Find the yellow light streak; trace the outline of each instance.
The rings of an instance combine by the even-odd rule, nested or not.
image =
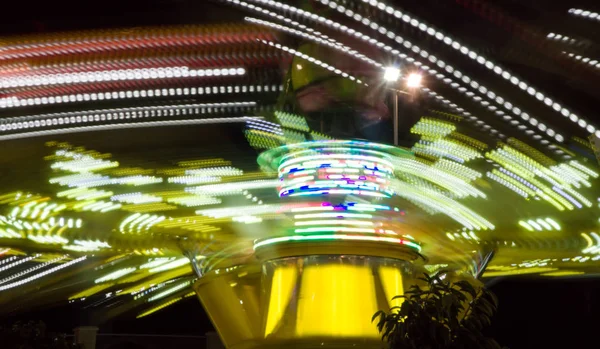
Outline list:
[[[91,296],[105,289],[112,287],[115,283],[107,283],[103,284],[97,285],[91,287],[76,294],[75,294],[68,298],[70,300],[78,299]]]
[[[174,299],[173,299],[151,308],[144,312],[143,312],[136,316],[138,319],[149,315],[167,307],[173,304],[178,302],[183,299],[183,297],[179,297]]]
[[[486,277],[511,276],[514,275],[521,275],[541,273],[554,271],[559,269],[558,268],[544,267],[534,267],[530,268],[516,268],[513,270],[485,272],[483,276]]]
[[[573,271],[565,270],[563,271],[559,271],[546,273],[542,273],[541,276],[545,276],[558,277],[567,276],[582,275],[586,273],[582,271]]]
[[[121,208],[122,210],[131,212],[144,213],[150,212],[163,211],[173,210],[177,209],[177,206],[171,205],[164,203],[152,203],[148,204],[139,204],[123,205]]]

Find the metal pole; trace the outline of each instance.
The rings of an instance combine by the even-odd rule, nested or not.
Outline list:
[[[394,117],[393,121],[394,133],[394,145],[398,147],[399,139],[398,141],[399,133],[399,122],[398,97],[398,93],[394,91]]]

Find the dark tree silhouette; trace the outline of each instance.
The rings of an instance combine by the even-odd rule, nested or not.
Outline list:
[[[5,326],[0,326],[0,347],[8,349],[76,349],[80,347],[73,343],[63,334],[48,332],[45,323],[38,321],[33,321],[23,322],[19,321],[11,325]]]
[[[490,291],[482,287],[477,289],[465,280],[452,283],[445,281],[439,276],[426,275],[421,280],[425,281],[428,287],[424,289],[415,284],[404,294],[393,298],[405,298],[401,305],[393,308],[389,312],[379,311],[373,317],[373,322],[378,318],[377,326],[383,340],[388,342],[390,349],[501,349],[500,345],[493,339],[483,335],[482,330],[491,323],[491,317],[496,311],[498,302],[496,296]]]

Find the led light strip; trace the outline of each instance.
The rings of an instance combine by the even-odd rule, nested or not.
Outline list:
[[[336,30],[350,34],[364,41],[391,52],[401,58],[420,67],[428,73],[449,84],[452,79],[447,78],[442,74],[424,65],[412,58],[376,40],[353,29],[325,18],[297,8],[277,2],[269,0],[250,0],[250,1],[262,3],[273,7],[282,8],[298,14],[310,20],[324,24]],[[501,105],[508,109],[516,115],[522,115],[523,120],[529,120],[534,127],[540,123],[534,118],[530,119],[529,114],[521,112],[520,108],[514,106],[509,102],[504,103],[504,98],[498,96],[486,88],[454,68],[430,54],[398,36],[392,32],[383,28],[383,33],[387,33],[388,38],[395,38],[398,43],[404,42],[404,46],[408,48],[412,47],[413,51],[420,54],[425,58],[429,57],[429,61],[437,62],[441,69],[445,67],[447,71],[454,74],[457,78],[461,78],[466,83],[470,83],[486,93],[494,96],[493,102],[499,103],[502,101]],[[268,11],[257,6],[248,4],[242,1],[236,0],[226,0],[229,2],[263,13]],[[477,99],[472,92],[466,93],[466,89],[460,87],[459,91],[467,94],[470,98],[483,105],[488,106],[489,102],[482,102],[481,98]],[[334,8],[350,17],[351,10],[343,11],[341,6],[338,6],[334,3],[328,2]],[[547,130],[547,133],[557,134],[554,130],[548,129],[546,125],[540,124],[543,131]],[[367,25],[371,22],[367,19],[363,19],[362,23]],[[358,21],[362,16],[355,14],[354,19]],[[451,85],[456,88],[460,85],[455,83]],[[557,136],[563,138],[561,134]]]
[[[158,106],[138,107],[111,109],[107,109],[89,110],[77,112],[65,112],[48,114],[32,115],[0,119],[0,132],[15,130],[28,129],[42,127],[47,127],[66,124],[89,123],[94,123],[114,120],[135,119],[198,114],[203,114],[208,111],[211,112],[213,108],[217,111],[221,109],[252,107],[256,106],[256,102],[252,101],[242,101],[238,102],[214,103],[189,104]]]
[[[42,263],[38,265],[15,274],[1,280],[0,279],[0,284],[3,284],[14,279],[18,278],[22,276],[43,268],[51,264],[56,263],[69,257],[67,256],[69,255],[65,255],[58,257],[51,260],[47,262]]]
[[[593,171],[587,167],[574,160],[570,162],[570,165],[577,168],[579,170],[594,178],[596,178],[600,177],[600,176],[597,172]]]
[[[50,178],[49,183],[53,184],[66,185],[70,187],[87,187],[85,188],[109,185],[132,185],[136,186],[141,185],[157,183],[162,183],[163,179],[158,177],[152,176],[135,175],[123,177],[115,177],[105,176],[98,174],[78,174],[74,175],[70,175],[59,177]],[[81,208],[91,203],[97,203],[93,200],[88,201],[84,201],[74,206],[74,208]]]
[[[148,288],[144,287],[145,286],[140,287],[140,285],[136,285],[129,288],[123,293],[128,293],[134,296],[134,300],[138,300],[155,291],[163,288],[171,284],[177,280],[175,279],[168,279],[157,284],[153,283],[143,283],[142,285],[148,286]]]
[[[13,260],[17,259],[17,256],[13,256],[11,257],[10,257],[0,260],[0,265],[10,262],[15,261]]]
[[[583,275],[586,273],[583,271],[564,270],[560,271],[548,272],[540,274],[540,276],[551,277],[563,277],[570,276]]]
[[[301,219],[322,218],[361,218],[372,219],[374,215],[368,214],[349,213],[345,212],[331,212],[329,213],[321,213],[305,214],[295,215],[293,219]]]
[[[104,125],[83,126],[52,130],[48,130],[29,132],[0,136],[0,141],[35,137],[75,133],[123,129],[157,127],[211,124],[247,122],[249,120],[259,120],[263,117],[253,117],[247,116],[245,117],[217,118],[205,119],[172,120],[160,121],[145,121],[133,123],[124,123]]]
[[[452,174],[456,177],[464,180],[467,182],[471,182],[477,179],[482,177],[482,173],[479,172],[468,167],[452,161],[444,159],[440,159],[432,166],[435,168]]]
[[[163,257],[161,258],[149,259],[148,262],[139,266],[139,269],[150,269],[165,264],[174,260],[176,258],[172,257]]]
[[[178,47],[194,45],[221,44],[234,43],[238,44],[251,42],[260,37],[271,37],[266,33],[262,33],[249,26],[236,24],[223,27],[223,25],[174,27],[168,28],[145,28],[141,30],[135,29],[124,37],[123,30],[97,31],[91,31],[84,34],[79,33],[72,35],[63,35],[59,39],[54,35],[46,35],[37,42],[20,39],[16,39],[3,45],[2,59],[11,59],[79,53],[94,53],[110,51],[115,51],[134,48],[157,49],[169,49],[169,47]]]
[[[208,185],[193,187],[186,188],[185,191],[199,194],[222,195],[226,195],[241,194],[243,190],[275,188],[280,184],[279,180],[257,180],[253,181],[240,182],[228,183],[224,183]]]
[[[123,203],[136,204],[147,203],[162,202],[163,200],[162,198],[157,196],[146,194],[139,192],[134,192],[136,193],[131,193],[115,195],[111,197],[111,201],[118,201]]]
[[[548,97],[498,65],[490,61],[456,40],[454,40],[415,18],[377,0],[362,0],[363,2],[375,7],[380,11],[385,11],[386,13],[404,21],[442,42],[446,45],[466,56],[481,65],[492,71],[506,80],[517,86],[522,90],[526,90],[528,94],[537,100],[553,110],[554,112],[559,113],[565,117],[569,117],[573,122],[577,123],[580,118],[568,110],[552,99]],[[588,125],[595,129],[590,132],[591,128],[587,128],[588,124],[584,119],[585,126],[578,125],[583,128],[589,133],[597,132],[596,136],[600,137],[600,130],[596,131],[596,126]],[[570,13],[582,15],[584,13],[593,14],[581,10],[573,9]],[[319,0],[323,3],[332,3],[328,0]],[[380,30],[383,27],[377,26]]]
[[[591,187],[591,183],[588,181],[589,177],[588,175],[582,172],[566,163],[563,163],[557,166],[550,166],[549,168],[565,181],[567,183],[579,188],[583,185],[588,188]]]
[[[249,17],[245,17],[246,21],[282,31],[298,36],[329,47],[375,66],[379,68],[383,68],[383,65],[351,48],[332,39],[328,38],[326,39],[300,31],[295,29],[271,22]]]
[[[558,231],[562,229],[559,224],[551,218],[547,218],[543,219],[537,219],[521,220],[517,223],[521,226],[530,231],[536,230],[539,231],[548,230],[546,231],[556,230]]]
[[[93,101],[129,99],[148,98],[174,96],[178,97],[192,95],[212,95],[246,93],[278,92],[283,90],[283,85],[235,85],[207,86],[187,88],[171,88],[118,91],[91,93],[75,94],[56,96],[21,99],[14,97],[0,98],[0,108],[9,108],[40,105],[84,102]]]
[[[161,216],[155,215],[137,213],[130,216],[125,220],[121,223],[120,227],[122,233],[129,232],[127,233],[132,233],[134,228],[138,225],[142,226],[147,223],[151,223],[153,221],[157,219],[161,219]],[[127,223],[128,227],[126,232],[124,228]],[[136,218],[132,220],[132,218]]]
[[[504,147],[486,154],[486,156],[513,171],[518,173],[527,178],[534,185],[542,189],[542,192],[551,196],[570,210],[573,209],[572,205],[567,201],[562,198],[566,198],[580,208],[580,204],[574,200],[571,196],[565,193],[562,189],[579,198],[586,203],[587,206],[591,206],[590,202],[572,189],[568,178],[565,179],[563,173],[558,173],[547,168],[519,151],[505,145]],[[552,190],[542,183],[535,179],[536,175],[542,178],[552,185]],[[548,201],[548,196],[544,196],[544,194],[536,193],[543,197]],[[556,192],[562,196],[555,195]]]
[[[222,203],[221,199],[208,196],[191,195],[186,197],[168,198],[167,201],[169,203],[176,204],[180,206],[189,207],[194,207],[212,205],[216,205]]]
[[[563,35],[555,33],[550,33],[548,34],[547,35],[547,39],[555,41],[558,41],[567,44],[576,44],[577,42],[578,41],[565,35]]]
[[[386,51],[390,51],[395,54],[400,53],[396,50],[394,50],[390,47],[379,42],[374,39],[355,31],[352,29],[342,25],[342,26],[328,19],[326,20],[322,17],[315,15],[317,19],[321,22],[333,27],[337,29],[343,30],[356,36],[372,44],[377,44],[378,47],[383,47]],[[283,5],[284,8],[301,14],[310,19],[316,19],[312,17],[314,16],[309,16],[307,12],[302,10],[297,9],[286,5]],[[427,72],[433,75],[439,79],[443,79],[445,76],[442,74],[435,74],[435,71],[429,70],[427,66],[422,66],[423,69],[427,68]],[[411,58],[404,54],[399,54],[400,58],[405,59],[411,62],[411,64],[415,60]],[[248,5],[246,3],[237,1],[233,1],[234,3],[238,3],[243,6],[249,7],[252,6],[253,9],[260,9],[252,5]],[[269,5],[277,7],[279,3],[270,1],[272,2],[267,2]],[[339,11],[342,7],[337,7]],[[264,3],[266,1],[258,1]],[[413,46],[413,50],[417,47]],[[358,17],[353,17],[358,20]],[[447,84],[449,82],[443,81]],[[423,50],[422,53],[426,53]],[[469,97],[473,98],[472,95]],[[267,10],[262,10],[263,12]],[[394,33],[388,32],[392,34]]]
[[[150,274],[151,273],[155,273],[173,269],[188,265],[190,263],[189,259],[184,257],[179,259],[174,260],[162,265],[149,269]]]
[[[589,233],[593,236],[596,242],[594,245],[591,238],[585,233],[581,233],[582,237],[584,237],[584,238],[588,244],[587,247],[582,250],[583,253],[590,254],[595,254],[600,253],[600,236],[594,232]]]
[[[72,73],[6,78],[0,78],[0,88],[8,88],[37,86],[58,85],[80,83],[92,83],[116,81],[149,80],[196,77],[240,76],[245,74],[246,70],[240,67],[228,68],[204,69],[190,69],[185,66],[180,67],[172,67],[129,69],[89,72]]]
[[[492,179],[496,180],[496,181],[514,191],[520,195],[526,198],[530,195],[535,197],[537,192],[540,189],[532,189],[528,188],[522,183],[517,179],[507,174],[501,173],[495,170],[492,172],[487,172],[487,176]]]
[[[263,15],[267,15],[273,18],[277,19],[300,29],[310,33],[314,36],[320,39],[333,43],[337,46],[346,48],[347,47],[334,39],[311,28],[298,22],[286,17],[276,13],[247,3],[243,1],[235,0],[225,0],[228,2],[245,7],[248,9],[255,11]],[[348,47],[348,50],[355,51],[353,50]],[[326,20],[332,23],[332,21]]]
[[[194,169],[186,170],[185,173],[186,175],[207,176],[217,176],[221,177],[226,176],[226,177],[235,176],[240,176],[244,174],[243,170],[238,169],[231,166],[226,166],[222,167],[214,167],[198,169]]]
[[[95,280],[95,284],[102,283],[108,281],[115,280],[121,277],[129,274],[134,272],[138,269],[134,267],[130,267],[132,268],[124,268],[110,273],[106,275]]]
[[[419,252],[421,251],[421,246],[414,242],[397,238],[373,236],[352,235],[338,234],[327,234],[321,235],[299,235],[271,238],[255,242],[254,249],[255,250],[261,247],[278,243],[291,242],[320,241],[332,241],[336,240],[357,241],[362,241],[385,242],[405,245]]]
[[[284,133],[280,125],[271,123],[263,120],[259,120],[257,121],[248,121],[247,124],[248,128],[252,129],[259,130],[275,134],[280,136],[284,136]]]
[[[269,41],[263,40],[259,41],[263,43],[277,48],[301,58],[306,60],[311,63],[313,63],[336,74],[362,85],[368,85],[355,77],[348,74],[320,60],[305,54],[289,47],[276,43]]]
[[[346,189],[326,189],[322,190],[318,190],[307,192],[302,192],[286,195],[290,197],[303,196],[311,196],[334,195],[350,195],[350,194],[354,195],[369,196],[386,198],[390,198],[391,196],[390,194],[386,194],[382,193],[363,190],[355,189],[356,190]]]
[[[492,229],[496,227],[490,222],[475,212],[459,202],[431,188],[423,186],[417,186],[397,179],[392,181],[392,186],[397,196],[401,197],[419,205],[419,206],[428,208],[431,212],[435,212],[444,214],[471,230]]]
[[[497,103],[513,112],[517,116],[522,115],[523,120],[530,120],[530,123],[534,126],[538,125],[541,131],[547,131],[549,136],[553,136],[557,133],[543,124],[539,124],[537,120],[533,118],[530,119],[528,113],[522,113],[520,108],[515,107],[504,99],[464,74],[441,60],[421,49],[387,29],[380,27],[375,23],[369,20],[364,18],[360,21],[362,16],[355,14],[352,18],[366,25],[371,24],[372,29],[381,28],[380,33],[387,33],[388,38],[395,38],[398,43],[404,43],[405,48],[412,48],[412,52],[419,53],[424,58],[428,58],[433,63],[437,63],[440,68],[444,68],[448,73],[452,73],[455,77],[460,79],[478,91],[491,98],[493,102]],[[482,98],[477,96],[463,87],[459,88],[460,84],[456,83],[451,83],[452,79],[448,78],[427,66],[422,64],[414,59],[403,54],[399,54],[399,57],[408,61],[418,66],[423,70],[440,80],[454,88],[457,88],[462,93],[491,110],[497,110],[497,108],[492,106],[486,101],[482,101]],[[355,31],[356,36],[370,43],[376,43],[378,47],[382,47],[387,51],[397,54],[397,50],[394,50],[390,47]],[[350,17],[353,12],[344,11],[343,7],[331,2],[327,2],[334,8]],[[512,120],[507,116],[501,111],[496,111],[496,114],[503,116],[505,120]],[[558,135],[557,140],[563,139],[562,135]],[[515,123],[514,119],[511,123]]]
[[[146,301],[149,302],[153,302],[153,301],[161,299],[176,292],[181,290],[189,286],[191,282],[190,281],[186,281],[182,283],[165,290],[151,297]]]
[[[163,303],[155,307],[153,307],[144,312],[143,312],[136,316],[136,319],[138,319],[152,314],[169,306],[182,300],[183,298],[184,297],[179,297],[174,299],[173,299]]]
[[[352,161],[366,161],[375,164],[381,164],[385,165],[384,170],[389,173],[393,172],[394,165],[388,160],[389,156],[383,153],[373,151],[368,153],[373,153],[380,156],[380,157],[368,155],[363,155],[351,153],[356,149],[350,148],[331,148],[339,153],[322,154],[301,156],[297,156],[300,152],[292,152],[283,158],[280,165],[278,167],[278,172],[288,172],[293,165],[301,162],[314,160],[319,161],[335,161],[339,160]],[[340,152],[343,150],[347,150],[351,154]],[[308,151],[304,151],[301,153],[310,152]],[[299,164],[294,166],[301,166]]]
[[[522,112],[520,108],[516,107],[511,103],[491,90],[445,62],[415,45],[383,27],[357,14],[352,18],[374,30],[380,29],[379,33],[387,33],[389,38],[394,38],[399,43],[404,43],[405,48],[412,48],[412,52],[419,53],[423,58],[427,58],[433,63],[437,63],[440,68],[444,68],[448,73],[452,73],[455,77],[460,79],[462,76],[462,81],[489,98],[492,102],[497,104],[506,109],[515,115],[520,116]],[[461,53],[468,54],[470,58],[474,59],[481,58],[477,61],[482,64],[489,62],[481,56],[472,56],[477,54],[463,46],[438,32],[446,44],[452,43],[454,49],[461,49]],[[345,8],[328,0],[321,0],[322,3],[328,3],[330,7],[335,9],[351,18],[350,13],[344,12]],[[542,132],[549,130],[553,133],[556,133],[553,129],[548,129],[546,125],[539,124],[535,118],[530,120],[535,120],[535,124],[532,123],[533,126],[537,125]],[[444,78],[443,74],[438,73],[434,76],[448,84],[453,80],[449,78]],[[415,26],[415,19],[411,20],[407,14],[401,18]],[[483,102],[479,99],[469,96],[476,101],[491,109],[488,102]],[[426,27],[422,22],[419,28],[422,30]],[[407,58],[408,61],[415,62],[413,58]],[[450,84],[454,88],[458,87],[458,84]],[[422,66],[421,68],[428,71],[428,67]],[[385,5],[375,2],[384,7]],[[373,1],[369,3],[373,6]],[[492,110],[496,110],[495,106]],[[498,115],[504,115],[503,113]]]
[[[393,194],[387,187],[389,177],[393,172],[393,166],[387,159],[387,155],[376,152],[370,152],[364,151],[364,153],[381,155],[379,157],[370,155],[356,154],[356,149],[350,148],[326,148],[318,150],[325,153],[317,155],[304,155],[307,150],[291,152],[280,160],[279,168],[279,179],[287,179],[280,187],[279,196],[300,196],[351,194],[382,197],[388,197]],[[307,173],[313,170],[315,175],[299,176],[300,173]],[[340,150],[346,150],[352,154],[339,153]]]
[[[275,213],[283,211],[281,205],[263,205],[259,206],[258,205],[254,206],[231,206],[226,208],[222,208],[199,210],[195,211],[196,215],[200,215],[215,218],[228,218],[237,216],[241,215],[243,216],[260,215],[264,214]]]
[[[593,59],[579,55],[574,54],[576,53],[571,53],[563,51],[562,53],[567,55],[572,58],[583,63],[585,63],[595,68],[596,68],[600,69],[600,64],[597,59]],[[578,120],[581,121],[583,120]]]
[[[429,96],[444,104],[447,107],[451,109],[461,115],[465,117],[471,122],[487,131],[494,136],[503,139],[507,137],[476,116],[455,104],[441,95],[433,91],[428,88],[423,87],[422,90],[424,92]]]
[[[112,248],[108,243],[96,240],[97,241],[87,240],[74,240],[74,244],[72,245],[63,246],[63,249],[80,252],[86,252],[97,251],[102,248]]]
[[[295,222],[294,226],[329,225],[355,225],[368,226],[372,226],[375,224],[370,221],[357,220],[343,219],[330,219],[328,220],[321,220],[299,221]],[[310,232],[312,228],[304,228],[308,231],[298,231],[303,229],[297,229],[296,233],[297,232]],[[333,227],[334,230],[339,227]],[[375,229],[366,229],[370,231]],[[319,227],[315,229],[320,229]]]
[[[41,256],[41,254],[37,254],[32,256],[31,256],[20,259],[12,263],[6,265],[2,267],[0,267],[0,272],[7,270],[19,265],[37,258]]]
[[[600,15],[599,13],[587,10],[574,8],[572,8],[568,10],[569,14],[593,20],[600,21]]]
[[[379,229],[372,229],[354,228],[342,227],[326,226],[321,227],[316,227],[301,229],[295,229],[294,233],[301,234],[326,233],[358,233],[375,234],[379,234],[398,235],[397,233],[391,230]]]
[[[545,267],[534,267],[532,268],[515,268],[511,270],[499,271],[488,271],[484,272],[483,277],[493,277],[510,276],[514,275],[533,274],[552,272],[558,270],[557,268]]]
[[[0,286],[0,291],[3,291],[14,288],[38,279],[42,277],[60,270],[80,262],[84,261],[88,256],[83,256],[78,258],[50,269],[27,278],[13,283],[2,286]]]
[[[410,160],[399,161],[399,164],[405,173],[410,174],[436,184],[448,190],[458,197],[463,198],[469,196],[487,198],[486,194],[482,192],[469,183],[451,174],[427,165],[419,161],[410,159]]]
[[[385,211],[392,209],[388,206],[368,204],[359,204],[337,205],[333,205],[327,202],[324,202],[317,205],[311,205],[304,207],[291,207],[290,211],[295,213],[300,212],[308,212],[331,211],[338,211],[339,208],[343,211],[372,212],[376,212],[378,210],[387,210]]]

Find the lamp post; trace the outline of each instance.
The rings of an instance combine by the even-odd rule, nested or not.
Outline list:
[[[398,146],[399,142],[399,94],[401,93],[411,95],[411,93],[395,88],[390,88],[394,93],[393,119],[394,139],[393,141],[395,146]],[[399,69],[395,67],[387,67],[384,71],[384,80],[388,83],[397,83],[401,77],[401,73]],[[410,73],[406,78],[406,87],[411,90],[421,87],[422,77],[419,73],[415,73]]]

